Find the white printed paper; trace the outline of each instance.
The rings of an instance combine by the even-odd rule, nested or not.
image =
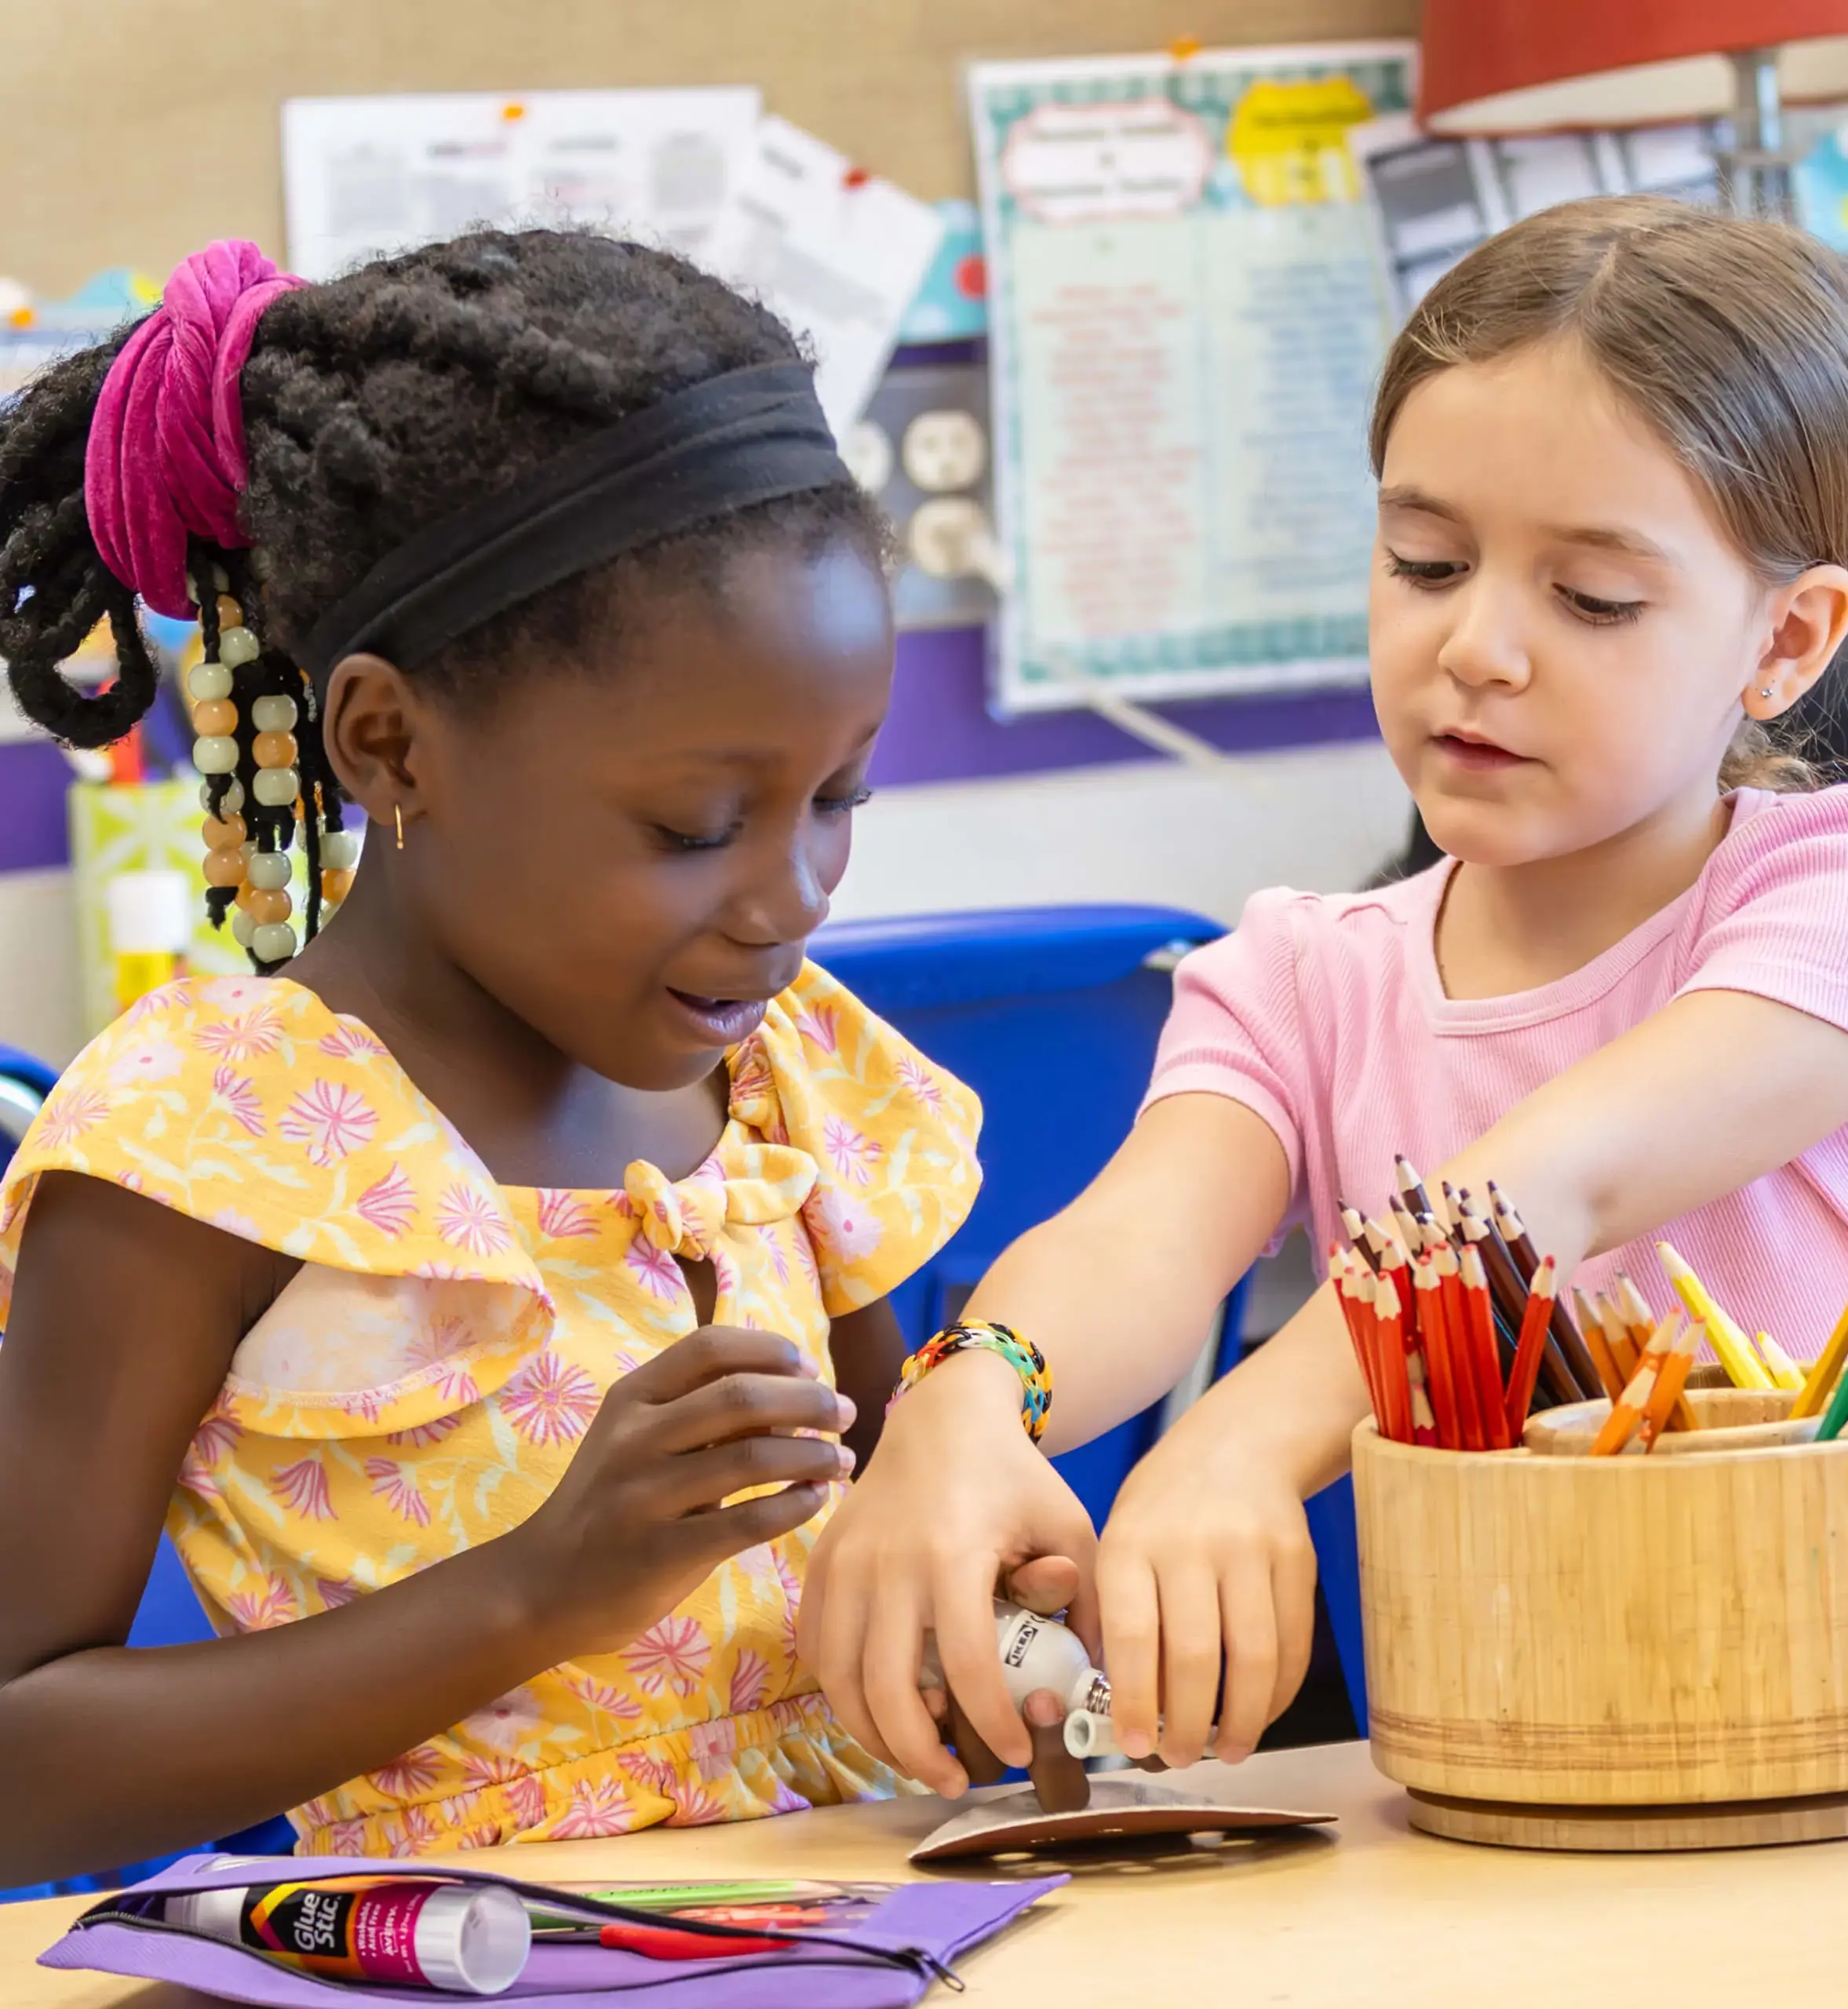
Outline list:
[[[1139,701],[1365,683],[1366,596],[1374,512],[1365,443],[1369,395],[1389,330],[1358,177],[1344,140],[1351,126],[1410,105],[1411,47],[1391,43],[982,65],[971,71],[971,97],[989,261],[992,389],[1001,568],[1011,582],[998,631],[996,700],[1007,711],[1080,706],[1108,694]]]
[[[760,108],[757,90],[743,88],[550,92],[504,97],[486,93],[291,100],[283,105],[283,155],[290,268],[308,279],[323,279],[368,260],[456,235],[473,226],[590,225],[693,254],[702,252],[750,150]]]
[[[812,342],[818,359],[817,393],[837,436],[843,438],[866,409],[892,351],[901,321],[926,276],[943,234],[939,212],[888,182],[857,170],[845,156],[785,121],[771,115],[760,122],[731,199],[701,252],[702,263],[757,297]]]

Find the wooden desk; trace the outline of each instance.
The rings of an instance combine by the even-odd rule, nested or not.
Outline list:
[[[1833,1926],[1848,1854],[1839,1844],[1653,1858],[1524,1854],[1440,1841],[1409,1832],[1401,1793],[1374,1772],[1361,1745],[1256,1757],[1237,1774],[1241,1797],[1339,1813],[1333,1835],[1069,1861],[1074,1880],[1001,1938],[964,1961],[968,1994],[933,1993],[932,2005],[1047,2004],[1049,2009],[1179,2009],[1232,2003],[1319,2009],[1484,2003],[1508,2009],[1575,2000],[1718,2009],[1773,2000],[1784,2009],[1839,2002],[1843,1956]],[[647,1832],[629,1838],[512,1850],[523,1876],[564,1882],[806,1876],[897,1880],[911,1875],[905,1850],[943,1818],[939,1802],[911,1800],[727,1827]],[[8,2009],[201,2009],[204,1999],[184,1991],[35,1968],[33,1960],[83,1902],[61,1900],[0,1907],[0,2002]],[[1009,1865],[975,1865],[969,1874],[1004,1876]]]

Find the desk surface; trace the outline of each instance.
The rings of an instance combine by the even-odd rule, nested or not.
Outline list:
[[[1372,1770],[1364,1745],[1259,1756],[1234,1774],[1205,1765],[1199,1776],[1245,1800],[1338,1812],[1332,1839],[1318,1836],[1022,1865],[973,1865],[967,1873],[991,1877],[1068,1869],[1073,1881],[963,1967],[967,1995],[932,1994],[931,2003],[1169,2009],[1169,2005],[1288,2003],[1299,2009],[1490,2003],[1502,2009],[1575,1999],[1716,2009],[1772,1999],[1786,2009],[1840,2001],[1843,1957],[1834,1928],[1848,1855],[1839,1844],[1649,1858],[1525,1854],[1437,1840],[1409,1831],[1401,1793]],[[898,1880],[912,1875],[905,1852],[944,1817],[939,1802],[895,1802],[724,1827],[647,1832],[619,1839],[530,1847],[510,1851],[523,1877],[556,1882],[807,1876]],[[191,1992],[35,1968],[32,1962],[83,1901],[0,1906],[0,2001],[9,2009],[202,2009]]]

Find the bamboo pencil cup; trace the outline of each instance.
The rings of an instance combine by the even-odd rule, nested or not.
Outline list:
[[[1848,1435],[1828,1445],[1792,1440],[1791,1395],[1689,1387],[1702,1431],[1646,1455],[1575,1456],[1608,1404],[1580,1404],[1533,1419],[1524,1449],[1500,1454],[1438,1452],[1382,1440],[1369,1420],[1354,1436],[1354,1478],[1372,1752],[1381,1771],[1409,1789],[1412,1825],[1456,1839],[1531,1847],[1624,1850],[1729,1847],[1848,1836]]]

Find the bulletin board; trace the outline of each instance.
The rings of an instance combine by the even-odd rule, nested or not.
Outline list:
[[[962,70],[968,60],[1144,51],[1185,38],[1216,46],[1379,38],[1416,32],[1419,0],[698,0],[676,6],[650,0],[48,0],[11,9],[0,83],[0,183],[14,193],[0,215],[0,271],[46,294],[62,296],[108,266],[135,266],[158,277],[203,241],[236,234],[279,250],[283,239],[279,108],[286,97],[404,91],[523,91],[573,87],[751,82],[762,88],[766,105],[926,200],[974,192]]]

